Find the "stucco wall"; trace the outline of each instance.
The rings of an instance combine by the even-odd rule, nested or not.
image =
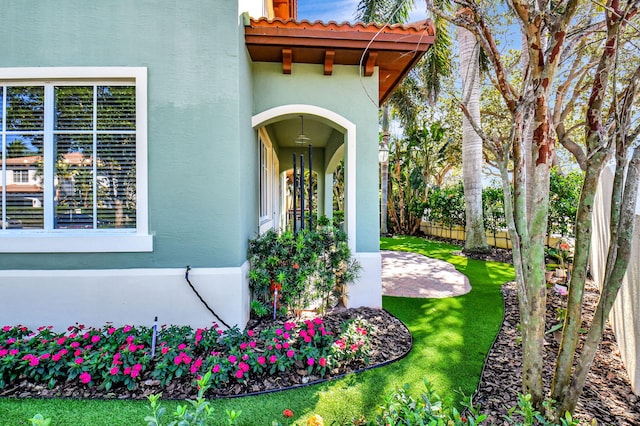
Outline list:
[[[3,3],[3,18],[7,25],[0,27],[2,67],[131,66],[148,68],[148,124],[149,230],[154,236],[154,251],[149,253],[53,254],[3,254],[0,258],[0,269],[76,269],[170,267],[239,267],[246,259],[246,241],[255,231],[257,212],[257,183],[255,134],[250,124],[251,96],[250,64],[244,44],[244,34],[237,2],[225,0],[193,0],[185,3],[172,0],[113,0],[108,2],[13,0]]]
[[[1,254],[0,259],[0,324],[52,325],[62,330],[76,321],[99,326],[105,322],[149,324],[156,315],[161,322],[206,326],[215,320],[190,291],[184,279],[184,268],[190,264],[192,281],[210,306],[228,323],[244,326],[249,315],[246,253],[247,241],[257,230],[257,139],[251,124],[251,65],[244,43],[244,30],[237,1],[221,0],[112,0],[107,2],[18,0],[3,1],[0,51],[1,67],[146,67],[148,90],[147,100],[149,233],[153,235],[153,251],[136,253],[95,253]]]
[[[378,145],[377,100],[378,82],[377,72],[371,77],[360,77],[357,66],[334,66],[333,76],[324,76],[322,65],[293,64],[291,75],[282,74],[282,65],[273,63],[254,63],[254,102],[253,109],[256,114],[278,106],[294,104],[305,104],[323,108],[335,112],[356,125],[357,132],[356,177],[356,239],[355,246],[357,252],[379,252],[379,221],[378,190],[379,186],[378,165]]]
[[[616,338],[626,370],[630,378],[634,393],[640,396],[640,261],[640,232],[640,200],[636,209],[635,233],[629,266],[622,285],[609,318],[615,332]],[[592,247],[590,257],[591,271],[593,276],[600,285],[603,279],[608,247],[611,197],[613,178],[613,168],[605,168],[602,174],[595,202],[592,232]]]

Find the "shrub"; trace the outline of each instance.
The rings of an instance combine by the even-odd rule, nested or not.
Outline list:
[[[320,311],[329,308],[333,298],[342,301],[346,298],[346,286],[356,278],[360,268],[358,263],[352,259],[345,232],[331,223],[327,218],[319,218],[316,228],[312,230],[304,229],[294,234],[290,231],[278,233],[272,229],[249,241],[248,258],[250,263],[249,282],[253,300],[254,314],[263,316],[265,312],[261,307],[271,307],[266,310],[271,313],[275,302],[277,313],[283,316],[288,312],[298,312],[310,306],[311,302],[320,299]]]

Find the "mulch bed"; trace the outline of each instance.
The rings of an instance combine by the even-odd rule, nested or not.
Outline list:
[[[590,423],[593,418],[601,425],[640,425],[640,399],[632,393],[630,382],[623,365],[613,331],[607,326],[589,374],[583,394],[578,403],[574,417],[585,423]],[[521,346],[517,343],[519,318],[515,283],[504,284],[502,291],[505,303],[505,318],[496,341],[488,355],[475,402],[480,404],[482,412],[489,414],[489,423],[499,425],[508,425],[503,419],[508,407],[517,406],[517,395],[521,392],[522,358]],[[560,331],[553,334],[548,334],[545,343],[545,360],[546,364],[544,380],[546,389],[550,389],[555,359],[559,346]],[[557,322],[557,309],[566,307],[566,298],[551,290],[548,294],[546,328],[550,329]],[[583,310],[583,321],[592,319],[599,295],[599,290],[594,283],[590,281],[585,292],[585,302]]]
[[[253,376],[243,384],[234,381],[224,386],[209,390],[206,396],[211,398],[243,396],[250,394],[273,391],[310,384],[324,380],[330,380],[355,371],[381,366],[404,357],[412,347],[412,337],[405,325],[399,320],[384,310],[368,308],[335,309],[323,316],[323,325],[327,331],[339,334],[344,321],[359,317],[368,321],[373,329],[369,335],[371,350],[368,363],[354,362],[344,365],[331,371],[328,377],[322,378],[308,374],[305,366],[300,363],[295,371],[285,372],[272,375]],[[172,380],[166,387],[160,387],[159,382],[150,378],[148,371],[141,373],[141,379],[136,389],[131,391],[123,387],[113,388],[108,392],[99,387],[88,387],[79,383],[64,383],[49,389],[44,385],[34,383],[24,380],[0,390],[0,397],[33,398],[80,398],[103,399],[143,399],[152,394],[162,393],[164,399],[172,399],[194,398],[197,392],[191,378],[179,378]],[[253,321],[246,326],[258,333],[263,329],[282,324],[282,320],[272,321],[265,320],[257,322]]]

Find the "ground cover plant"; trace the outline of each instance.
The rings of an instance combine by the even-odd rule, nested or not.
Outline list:
[[[89,388],[96,386],[109,393],[127,389],[132,390],[151,383],[164,387],[179,379],[194,382],[207,372],[211,372],[210,384],[214,393],[224,393],[237,388],[232,384],[243,384],[252,376],[270,376],[293,369],[303,369],[311,377],[322,378],[340,364],[367,362],[371,329],[365,320],[357,318],[344,322],[340,331],[326,331],[322,317],[296,321],[288,321],[256,332],[251,328],[241,331],[236,328],[224,330],[217,327],[192,329],[188,327],[162,326],[155,338],[148,327],[125,326],[118,328],[107,325],[102,328],[88,328],[83,325],[71,326],[66,333],[56,333],[49,327],[42,327],[34,332],[23,326],[6,326],[0,329],[0,390],[23,380],[52,389],[58,384],[77,382]]]
[[[513,269],[506,264],[468,259],[455,254],[461,247],[412,237],[384,238],[380,245],[384,249],[412,251],[450,262],[469,277],[473,291],[463,296],[444,299],[419,299],[383,297],[383,306],[406,324],[413,336],[413,349],[404,359],[384,367],[349,375],[341,379],[313,386],[243,398],[210,400],[215,424],[225,424],[227,410],[243,411],[237,423],[243,425],[269,425],[275,418],[286,424],[282,411],[289,410],[294,414],[289,424],[304,422],[314,414],[323,416],[325,424],[342,424],[362,415],[369,419],[374,419],[385,397],[408,384],[407,395],[419,399],[423,390],[423,380],[425,376],[447,404],[457,404],[463,400],[460,392],[469,395],[476,389],[485,356],[499,327],[502,316],[501,284],[513,279]],[[26,420],[38,412],[55,420],[52,424],[89,424],[94,425],[143,424],[142,419],[149,414],[148,403],[143,401],[34,399],[23,400],[0,398],[0,418],[13,425],[26,424]],[[163,401],[168,412],[182,404],[177,401]]]

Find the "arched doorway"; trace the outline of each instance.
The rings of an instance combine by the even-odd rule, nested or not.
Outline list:
[[[345,230],[348,234],[350,249],[355,253],[356,232],[355,177],[356,125],[337,113],[314,105],[296,104],[275,107],[252,116],[252,125],[263,138],[268,138],[279,164],[280,217],[287,212],[283,192],[286,187],[285,171],[293,168],[294,160],[304,151],[308,152],[308,146],[296,146],[295,141],[301,131],[301,123],[304,119],[304,132],[310,139],[312,147],[312,168],[315,173],[317,185],[317,213],[330,216],[332,207],[332,183],[333,173],[344,158],[345,202]]]

